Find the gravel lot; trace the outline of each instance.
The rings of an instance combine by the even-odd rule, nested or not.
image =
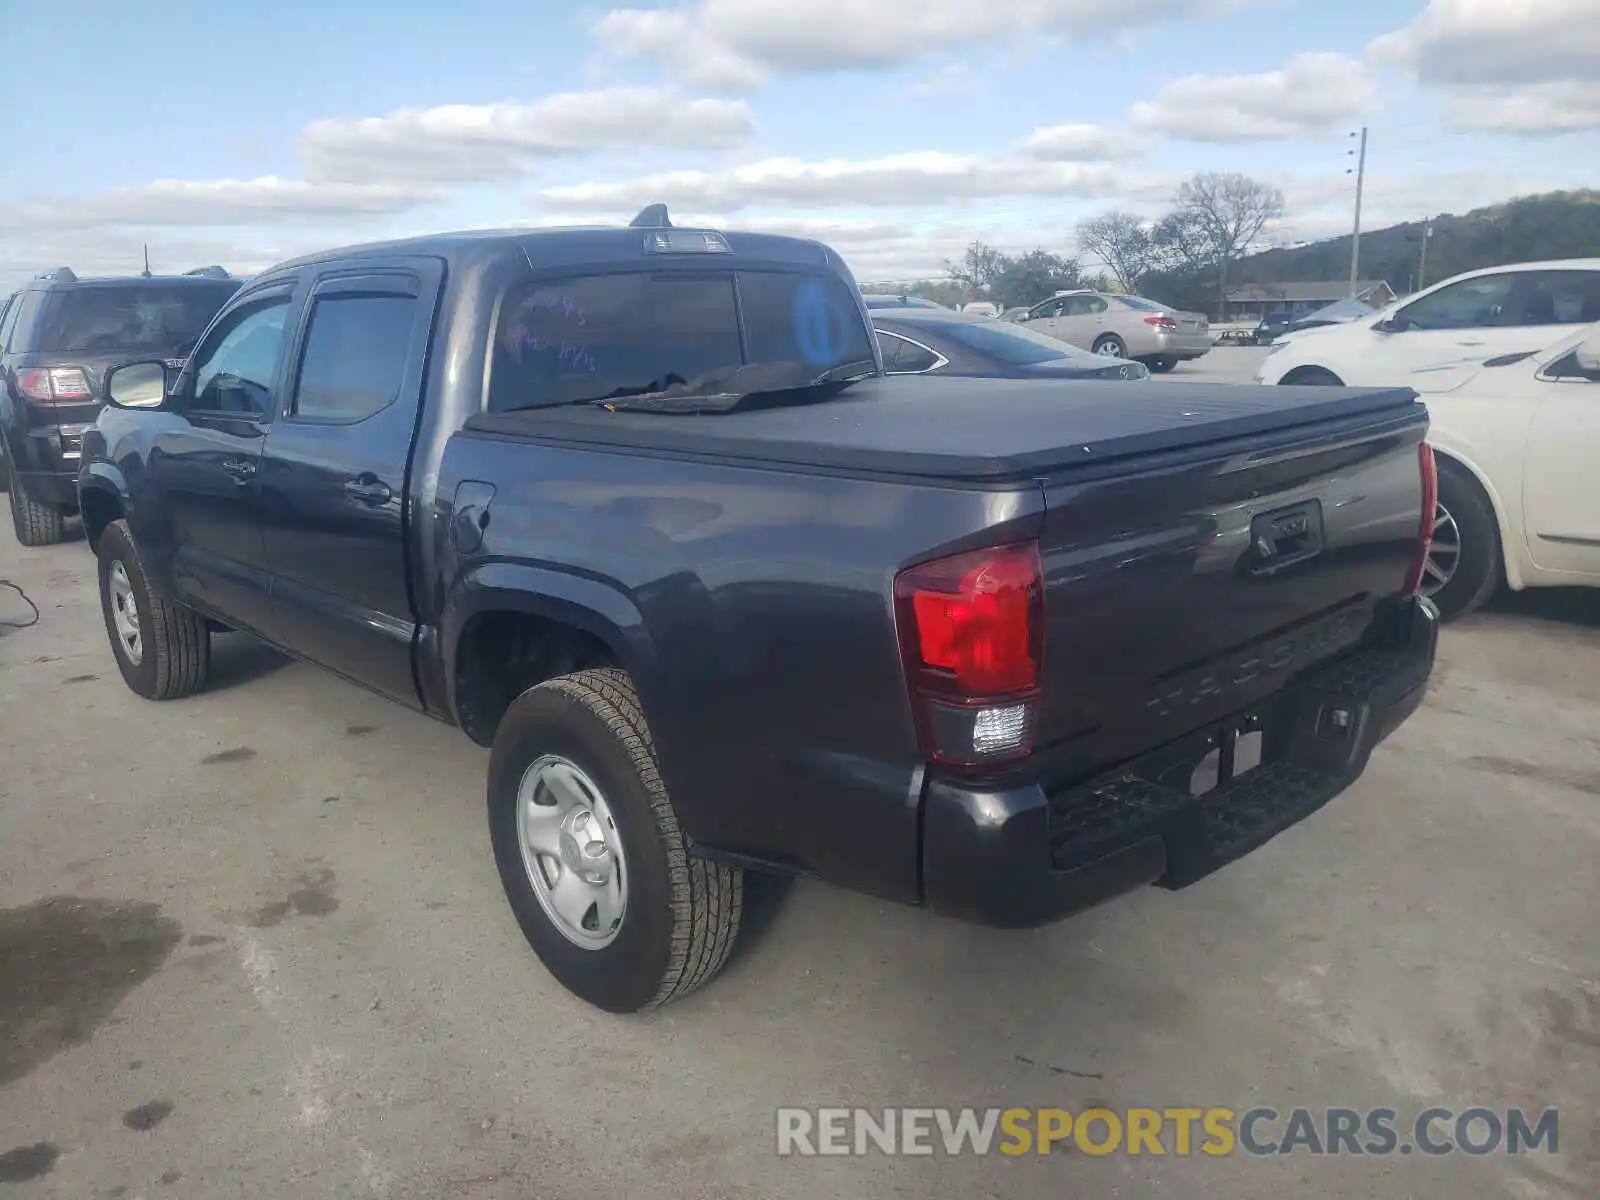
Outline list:
[[[1017,934],[970,928],[812,883],[766,889],[734,964],[710,989],[651,1017],[616,1019],[583,1008],[548,980],[506,911],[487,848],[481,781],[486,757],[457,733],[233,636],[217,639],[216,687],[200,698],[155,707],[127,692],[109,655],[84,545],[22,552],[6,532],[0,539],[0,577],[19,583],[43,610],[34,628],[0,631],[0,1198],[348,1198],[927,1197],[1593,1197],[1600,1188],[1600,871],[1600,592],[1517,597],[1447,631],[1432,696],[1348,793],[1256,854],[1183,893],[1143,892],[1053,928]],[[1557,1157],[1107,1157],[778,1159],[773,1114],[779,1105],[1057,1105],[1078,1111],[1091,1106],[1394,1107],[1405,1120],[1427,1106],[1562,1109]],[[1167,378],[1248,378],[1258,351],[1224,350]],[[0,589],[0,621],[27,613]]]

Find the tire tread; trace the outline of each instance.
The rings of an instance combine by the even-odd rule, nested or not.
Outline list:
[[[13,525],[18,541],[22,546],[32,548],[58,544],[64,540],[66,515],[57,507],[35,501],[28,496],[21,479],[12,474],[8,462],[7,469]]]
[[[653,739],[630,676],[616,667],[589,668],[540,685],[560,692],[591,711],[607,725],[632,763],[647,794],[657,833],[665,849],[672,900],[673,930],[668,962],[656,994],[641,1007],[654,1008],[685,995],[708,983],[724,966],[736,942],[743,908],[743,871],[691,856],[657,766]]]
[[[135,571],[140,604],[148,611],[151,631],[151,651],[155,667],[154,684],[148,699],[162,701],[189,697],[203,689],[209,673],[210,653],[209,629],[204,619],[183,605],[153,594],[136,544],[125,520],[116,520],[107,527],[99,544],[130,560],[127,564]],[[112,653],[121,655],[114,644]]]

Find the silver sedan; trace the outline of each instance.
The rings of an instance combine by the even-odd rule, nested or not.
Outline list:
[[[1207,353],[1212,347],[1208,318],[1203,314],[1174,309],[1143,297],[1083,290],[1060,294],[1032,307],[1022,319],[1028,327],[1078,347],[1117,358],[1143,361],[1153,372],[1169,371],[1180,361],[1196,359]]]

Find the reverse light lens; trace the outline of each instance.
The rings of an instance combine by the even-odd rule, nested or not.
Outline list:
[[[1033,745],[1034,716],[1044,652],[1043,575],[1037,544],[1029,543],[964,553],[909,568],[895,580],[895,596],[903,659],[924,753],[935,762],[971,766],[1028,755]]]
[[[1425,440],[1418,448],[1419,471],[1421,479],[1421,518],[1417,543],[1404,588],[1406,594],[1413,595],[1419,592],[1431,548],[1432,536],[1437,516],[1438,488],[1436,456],[1432,447]]]

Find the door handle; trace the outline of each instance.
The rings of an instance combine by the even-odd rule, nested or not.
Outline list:
[[[253,479],[257,471],[257,465],[253,460],[235,458],[223,460],[221,465],[226,472],[235,478],[238,483],[246,483]]]
[[[346,480],[343,485],[344,492],[352,498],[362,503],[375,507],[388,503],[392,498],[393,493],[388,485],[370,476],[356,476]]]

